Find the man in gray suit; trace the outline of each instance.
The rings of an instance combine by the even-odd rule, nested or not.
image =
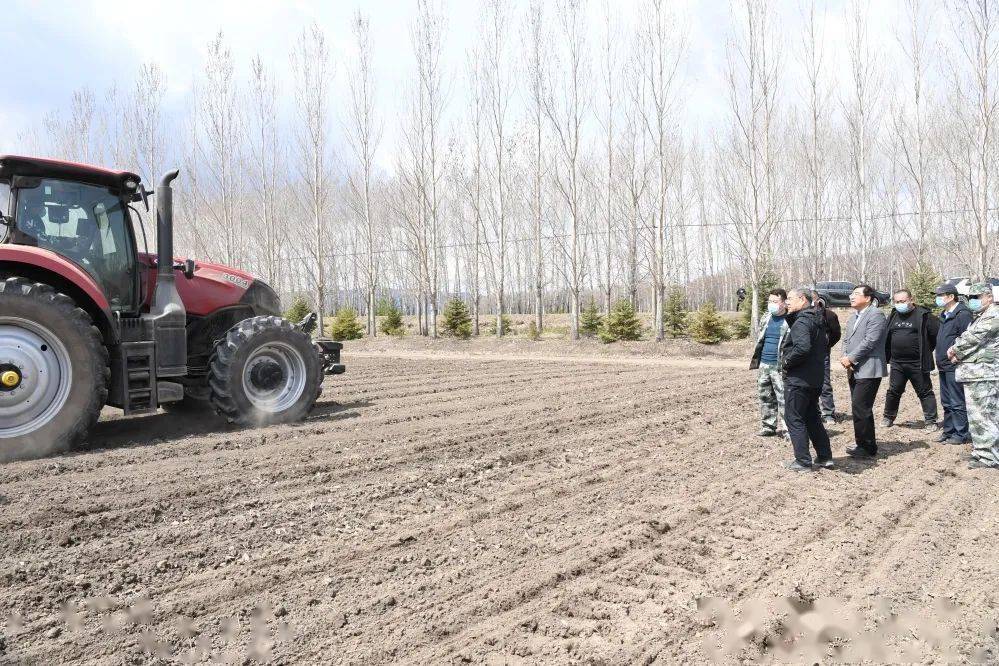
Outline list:
[[[848,370],[855,440],[855,446],[846,449],[846,453],[854,457],[875,457],[877,450],[873,405],[883,377],[887,375],[885,348],[887,333],[887,320],[884,314],[872,305],[875,290],[867,285],[858,285],[850,296],[851,306],[855,311],[849,319],[844,337],[844,355],[840,361],[841,365]]]

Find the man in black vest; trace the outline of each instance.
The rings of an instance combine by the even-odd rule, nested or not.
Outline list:
[[[911,384],[921,403],[925,428],[934,432],[937,428],[937,405],[930,374],[934,367],[934,355],[939,327],[939,320],[926,309],[914,303],[911,292],[907,289],[900,289],[893,295],[893,309],[888,320],[888,333],[885,347],[886,359],[890,365],[889,386],[886,397],[882,427],[892,427],[896,418],[901,397],[905,390],[907,383]]]

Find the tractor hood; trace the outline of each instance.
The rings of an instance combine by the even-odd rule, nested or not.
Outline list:
[[[240,305],[252,305],[258,315],[280,315],[280,300],[275,291],[267,284],[249,273],[223,265],[197,260],[192,278],[187,278],[181,268],[175,268],[176,286],[187,313],[192,316],[205,316],[222,308]],[[154,269],[146,272],[150,283],[147,287],[147,303],[155,289],[156,273]],[[156,255],[140,254],[140,261],[151,268],[156,266]],[[175,266],[183,262],[181,258],[175,258]]]

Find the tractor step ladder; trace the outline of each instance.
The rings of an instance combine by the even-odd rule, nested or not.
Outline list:
[[[121,363],[119,367],[121,384],[124,388],[122,406],[125,415],[132,415],[152,413],[156,411],[158,405],[155,369],[155,342],[126,342],[121,344],[122,350]]]

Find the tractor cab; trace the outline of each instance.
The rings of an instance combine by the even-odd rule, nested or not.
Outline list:
[[[120,316],[137,315],[141,306],[140,277],[135,229],[133,224],[131,203],[143,198],[139,177],[133,173],[62,161],[4,155],[0,164],[0,211],[3,215],[4,226],[0,228],[0,243],[40,248],[64,257],[89,274],[106,297],[110,310]]]
[[[48,177],[19,177],[15,179],[6,243],[41,248],[65,257],[90,274],[106,296],[111,310],[122,315],[135,315],[140,306],[136,244],[129,208],[130,193],[106,186]]]

